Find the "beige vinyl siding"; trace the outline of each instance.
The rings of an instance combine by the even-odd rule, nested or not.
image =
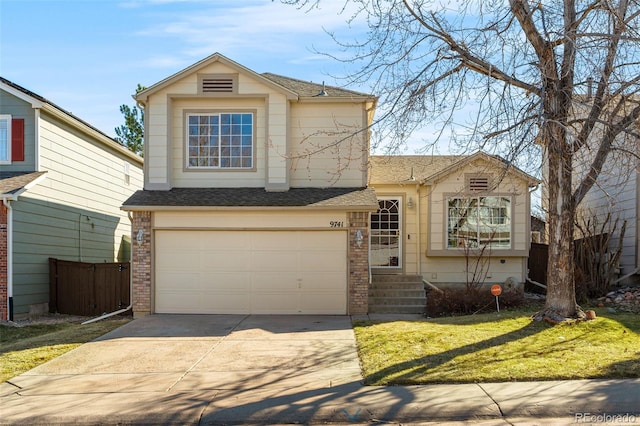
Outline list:
[[[443,180],[430,187],[428,191],[430,196],[430,241],[428,247],[432,251],[446,250],[447,229],[446,224],[446,202],[449,197],[464,196],[469,194],[465,189],[466,176],[470,174],[483,173],[498,177],[500,170],[496,169],[495,164],[489,164],[482,161],[477,161],[464,169],[453,173]],[[511,197],[512,221],[512,243],[511,250],[529,251],[529,238],[528,234],[530,225],[529,210],[529,189],[526,182],[512,174],[507,174],[502,180],[497,188],[489,193],[481,193],[475,195],[501,195]]]
[[[627,155],[618,155],[614,152],[604,165],[596,185],[589,191],[578,208],[579,223],[592,222],[597,221],[599,230],[604,227],[605,232],[613,232],[612,249],[617,248],[622,224],[626,220],[626,226],[622,249],[622,254],[619,262],[621,269],[621,275],[630,274],[638,266],[637,251],[637,242],[638,238],[637,229],[638,161]],[[575,162],[575,184],[588,169],[591,157],[579,159]],[[608,214],[611,215],[610,224],[606,227],[604,223]],[[619,221],[616,230],[612,227],[616,219]],[[576,238],[583,237],[576,228]]]
[[[227,98],[219,99],[214,103],[207,99],[175,99],[172,103],[171,164],[172,170],[172,187],[265,187],[266,158],[265,147],[267,144],[265,139],[266,127],[266,115],[265,100],[260,98],[240,99]],[[186,149],[186,132],[185,121],[187,112],[208,112],[254,112],[254,168],[245,170],[229,169],[218,169],[212,170],[187,168],[185,159]]]
[[[145,183],[152,186],[157,185],[169,185],[168,164],[167,154],[168,104],[166,95],[159,94],[151,97],[145,111]]]
[[[428,257],[424,259],[422,274],[423,278],[437,285],[442,284],[451,284],[455,283],[464,284],[467,279],[471,280],[473,273],[469,274],[468,279],[466,272],[466,264],[464,258],[443,257],[431,258]],[[520,282],[524,282],[523,261],[522,257],[506,257],[491,257],[485,267],[488,274],[479,273],[477,279],[484,282],[487,285],[497,283],[504,283],[509,277],[514,277]],[[470,258],[470,271],[473,271],[475,266],[475,259]],[[501,264],[501,260],[506,261]]]
[[[223,229],[227,228],[240,229],[282,229],[286,228],[305,229],[332,229],[331,222],[341,222],[348,228],[347,213],[339,211],[311,211],[285,212],[281,210],[272,211],[266,210],[247,211],[243,210],[223,212],[219,211],[214,212],[200,211],[169,211],[153,212],[153,225],[155,229],[186,229],[190,228],[209,229]]]
[[[54,257],[66,260],[93,262],[111,262],[118,259],[124,237],[130,237],[130,222],[126,213],[120,210],[122,203],[136,190],[142,187],[142,169],[140,164],[92,139],[75,129],[42,112],[40,133],[41,143],[40,153],[42,170],[47,171],[45,179],[20,196],[12,205],[14,212],[14,304],[16,314],[29,312],[29,305],[45,303],[48,299],[48,257]],[[125,163],[129,163],[130,180],[127,185],[125,175]]]
[[[358,187],[365,186],[364,163],[368,150],[367,132],[362,132],[365,116],[362,103],[294,103],[291,108],[290,126],[291,130],[291,186],[296,187],[310,186],[321,187],[329,186],[348,187]]]
[[[482,161],[478,161],[447,176],[434,185],[420,186],[419,193],[415,181],[404,184],[381,184],[371,183],[378,197],[394,197],[403,199],[402,239],[403,272],[409,274],[420,274],[424,279],[443,286],[454,283],[461,284],[467,281],[465,256],[459,251],[446,249],[446,200],[448,196],[465,195],[464,188],[467,175],[479,172],[496,173],[495,164],[490,165]],[[527,182],[509,173],[494,192],[510,196],[512,201],[512,250],[500,251],[494,249],[488,264],[488,272],[484,278],[486,283],[501,283],[511,276],[522,282],[526,277],[526,262],[529,240],[529,195]],[[410,197],[413,201],[413,209],[406,206]],[[520,251],[515,256],[513,250]]]
[[[24,139],[25,145],[25,161],[17,162],[13,162],[10,164],[4,164],[0,166],[3,171],[32,171],[36,170],[35,152],[35,113],[30,104],[6,92],[0,90],[0,114],[8,114],[15,118],[23,118],[25,129]]]

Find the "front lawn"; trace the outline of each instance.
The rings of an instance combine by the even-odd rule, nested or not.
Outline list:
[[[129,321],[128,319],[118,319],[102,321],[85,325],[74,323],[38,324],[21,327],[10,327],[0,325],[0,382],[4,382],[37,366],[65,353],[110,331],[119,327]]]
[[[567,379],[640,377],[640,315],[623,313],[612,314],[604,310],[597,310],[598,316],[595,320],[568,325],[553,325],[529,320],[532,312],[518,311],[411,321],[376,322],[372,321],[355,321],[354,326],[365,382],[370,385],[493,382]]]

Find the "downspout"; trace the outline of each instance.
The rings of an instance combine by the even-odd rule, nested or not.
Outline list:
[[[13,322],[13,256],[13,246],[12,242],[13,238],[13,222],[12,218],[13,214],[11,204],[7,197],[3,197],[2,200],[4,205],[7,209],[7,260],[7,306],[8,320]]]
[[[86,321],[81,323],[83,325],[89,324],[95,322],[123,313],[131,309],[133,304],[133,267],[132,263],[133,247],[130,251],[130,265],[129,269],[130,279],[130,289],[129,287],[130,304],[125,308],[109,313],[104,314],[100,316]],[[127,214],[130,221],[133,223],[131,212],[128,212]],[[133,240],[132,243],[133,246]]]
[[[420,190],[421,188],[420,184],[416,184],[416,188],[417,198],[416,202],[417,226],[417,271],[419,276],[422,276],[422,263],[421,240],[421,212],[420,208],[421,204]]]

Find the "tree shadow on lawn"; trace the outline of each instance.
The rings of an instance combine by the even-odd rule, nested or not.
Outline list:
[[[439,353],[426,355],[422,357],[394,364],[365,377],[365,384],[368,385],[386,382],[385,378],[389,376],[393,376],[392,384],[401,385],[421,384],[419,377],[432,369],[445,365],[458,357],[471,354],[525,338],[532,336],[547,329],[547,325],[537,322],[530,322],[522,328],[481,341],[468,344]],[[407,371],[399,375],[397,373]]]

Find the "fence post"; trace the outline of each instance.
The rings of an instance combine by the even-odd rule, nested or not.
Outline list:
[[[57,259],[53,258],[49,258],[49,313],[56,313],[57,311],[58,280],[57,265]]]

